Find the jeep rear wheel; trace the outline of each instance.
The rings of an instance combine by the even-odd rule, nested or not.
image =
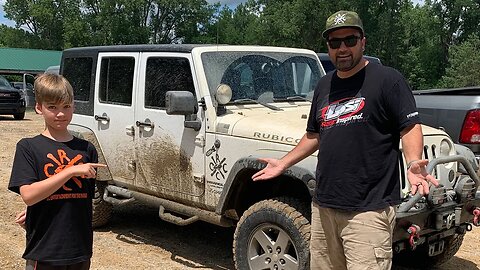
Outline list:
[[[424,244],[419,246],[414,250],[410,250],[404,251],[397,255],[395,255],[393,260],[394,264],[412,268],[429,269],[440,265],[446,262],[452,258],[460,248],[464,238],[464,234],[454,234],[454,235],[447,237],[443,239],[444,243],[444,250],[442,253],[435,256],[428,256],[428,245]]]
[[[242,216],[237,225],[234,237],[233,250],[235,265],[236,269],[248,269],[252,270],[263,269],[292,269],[305,270],[309,269],[309,252],[310,224],[306,217],[297,209],[305,209],[305,203],[295,199],[282,197],[268,200],[261,201],[251,206]]]
[[[94,228],[103,226],[108,223],[111,218],[113,209],[111,204],[103,200],[103,196],[106,185],[105,182],[96,181],[95,188],[95,192],[94,197],[92,201],[93,214],[92,221],[92,225]]]

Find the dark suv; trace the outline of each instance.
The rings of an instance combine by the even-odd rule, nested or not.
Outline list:
[[[4,76],[0,76],[0,115],[13,115],[16,120],[20,120],[24,119],[26,107],[25,99],[23,91],[17,89],[12,86]]]

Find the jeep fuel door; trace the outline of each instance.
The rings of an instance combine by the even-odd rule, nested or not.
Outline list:
[[[139,78],[139,82],[137,91],[138,95],[136,102],[135,121],[140,124],[137,128],[138,132],[136,139],[137,161],[137,170],[136,185],[162,196],[172,194],[185,196],[189,200],[200,200],[196,197],[203,195],[204,191],[204,179],[203,170],[204,166],[203,143],[205,129],[203,123],[198,131],[184,126],[185,115],[168,115],[166,110],[165,97],[167,91],[191,91],[196,98],[195,88],[197,83],[192,75],[193,71],[190,53],[164,52],[145,52],[141,54]],[[201,109],[197,116],[202,122]]]
[[[133,184],[135,175],[135,157],[134,142],[135,138],[134,123],[134,113],[133,100],[135,99],[133,90],[136,80],[135,70],[137,69],[138,63],[139,53],[122,53],[99,53],[97,65],[97,69],[95,91],[95,97],[94,114],[96,122],[96,132],[98,139],[103,151],[113,178],[128,184]]]

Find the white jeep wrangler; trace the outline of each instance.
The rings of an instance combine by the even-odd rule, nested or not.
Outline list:
[[[60,71],[74,86],[76,111],[69,130],[76,135],[92,141],[98,149],[100,161],[108,164],[108,169],[99,169],[96,196],[94,200],[94,226],[101,226],[110,219],[113,205],[126,203],[135,200],[158,207],[160,219],[180,225],[187,225],[200,220],[223,226],[237,226],[232,244],[236,269],[309,269],[310,204],[315,185],[316,156],[312,155],[288,170],[276,180],[253,182],[250,177],[265,165],[258,162],[257,157],[281,157],[294,147],[304,133],[313,89],[324,72],[315,52],[302,49],[248,46],[186,45],[130,45],[120,46],[73,48],[64,51]],[[394,236],[395,262],[407,262],[422,266],[439,264],[453,256],[461,244],[464,234],[473,228],[471,223],[478,224],[480,197],[477,193],[479,181],[475,172],[478,168],[473,155],[464,148],[459,156],[451,139],[441,130],[423,127],[425,146],[424,157],[431,160],[429,168],[444,186],[433,189],[428,198],[408,197],[409,185],[405,175],[405,160],[400,159],[402,195],[406,200],[398,209],[398,220]]]

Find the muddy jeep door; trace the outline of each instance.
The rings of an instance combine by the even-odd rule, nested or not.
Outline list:
[[[190,54],[160,53],[141,53],[140,71],[136,109],[136,125],[138,129],[138,138],[136,142],[137,160],[137,186],[143,187],[158,195],[173,195],[178,198],[178,194],[182,194],[183,199],[198,201],[197,197],[203,194],[204,186],[204,178],[203,173],[204,161],[203,156],[204,126],[198,131],[184,127],[185,116],[179,115],[167,115],[165,105],[165,95],[167,91],[189,91],[195,95],[195,82],[193,76]]]
[[[135,136],[134,123],[133,92],[138,55],[138,53],[100,53],[98,57],[95,91],[95,95],[94,116],[97,123],[97,135],[108,165],[114,179],[124,182],[128,184],[133,184],[135,175],[135,157],[134,140]]]

